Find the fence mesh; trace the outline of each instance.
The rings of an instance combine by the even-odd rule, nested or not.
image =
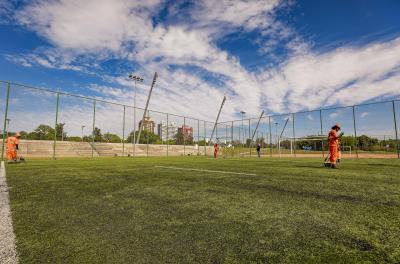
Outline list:
[[[213,144],[218,143],[221,147],[223,157],[236,157],[256,156],[256,148],[259,144],[261,151],[261,157],[278,156],[310,156],[325,157],[328,151],[327,135],[333,124],[340,123],[345,134],[341,140],[343,154],[352,157],[399,158],[399,145],[400,101],[397,100],[287,114],[264,116],[260,118],[246,118],[242,112],[240,120],[222,121],[217,124],[204,120],[151,110],[144,113],[144,109],[71,94],[4,82],[0,82],[0,101],[2,106],[0,110],[1,134],[2,139],[17,132],[21,132],[21,154],[30,157],[52,157],[75,156],[89,157],[108,156],[166,156],[213,155]],[[140,125],[142,129],[139,137]]]

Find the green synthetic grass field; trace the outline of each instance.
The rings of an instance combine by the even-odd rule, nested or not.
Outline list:
[[[284,263],[309,263],[400,262],[400,160],[345,160],[340,170],[322,168],[321,159],[273,159],[267,158],[221,159],[215,160],[203,157],[173,157],[167,158],[122,158],[39,160],[32,160],[25,164],[7,166],[7,178],[9,186],[14,229],[21,263]],[[256,175],[217,173],[207,171],[189,171],[156,167],[169,166],[183,168],[240,172]]]

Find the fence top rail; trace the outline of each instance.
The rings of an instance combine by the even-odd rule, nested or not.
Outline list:
[[[132,108],[140,110],[144,110],[144,108],[113,102],[97,98],[74,94],[62,91],[57,91],[49,89],[37,87],[32,86],[13,82],[0,80],[0,83],[23,87],[29,89],[58,94],[89,100],[125,107]],[[398,98],[392,98],[394,99],[365,103],[352,105],[342,106],[338,106],[325,108],[321,108],[312,110],[307,110],[296,112],[291,113],[273,114],[266,115],[261,119],[271,118],[269,117],[287,116],[315,112],[333,110],[357,107],[370,105],[396,102],[400,101]],[[197,120],[212,123],[214,122],[193,117],[180,115],[171,113],[168,113],[150,109],[148,111],[156,113],[185,118]],[[258,120],[258,117],[251,117],[247,118],[217,122],[220,124],[231,122],[248,121],[254,120]]]
[[[378,104],[382,104],[396,102],[400,102],[400,98],[392,98],[394,99],[379,101],[366,103],[358,104],[353,105],[339,106],[324,108],[320,108],[312,110],[306,110],[297,112],[278,114],[272,114],[266,115],[261,119],[266,119],[271,117],[286,116],[315,112],[333,110],[349,108]],[[220,122],[221,123],[234,122],[254,120],[258,120],[260,118],[258,117],[252,117],[248,118],[231,120]]]
[[[32,86],[23,84],[6,81],[0,80],[0,83],[7,84],[17,87],[23,87],[28,89],[40,91],[57,94],[69,96],[98,102],[115,105],[120,106],[137,109],[140,110],[144,110],[144,108],[128,105],[123,104],[109,101],[93,97],[90,97],[76,94],[72,94],[67,92],[61,91],[57,91],[49,89],[37,87]],[[197,118],[170,113],[163,112],[155,110],[148,109],[148,111],[156,113],[179,117],[191,119],[208,122],[212,122],[210,121],[209,121]]]

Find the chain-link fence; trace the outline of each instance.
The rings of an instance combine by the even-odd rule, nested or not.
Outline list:
[[[256,147],[260,145],[260,153],[262,157],[278,156],[283,157],[298,157],[307,156],[324,157],[328,154],[327,135],[333,124],[340,123],[345,134],[341,140],[341,148],[343,155],[348,157],[399,158],[398,126],[400,119],[400,101],[396,100],[343,107],[276,115],[266,115],[261,118],[245,118],[244,113],[239,120],[219,122],[215,128],[214,135],[210,140],[214,126],[214,122],[151,110],[144,114],[144,109],[82,96],[0,81],[0,97],[1,105],[0,114],[2,145],[2,159],[5,153],[4,138],[17,132],[21,133],[19,155],[30,157],[55,157],[142,156],[168,156],[211,155],[213,151],[212,143],[219,142],[224,157],[236,157],[256,156]],[[138,131],[144,116],[140,139]]]
[[[190,117],[150,110],[146,112],[143,119],[144,109],[112,102],[67,93],[5,82],[0,82],[0,98],[1,104],[0,121],[3,126],[0,133],[2,140],[2,160],[5,156],[5,139],[9,136],[19,132],[21,136],[19,147],[19,155],[27,157],[88,157],[111,156],[171,156],[204,155],[213,151],[210,138],[214,123]],[[139,137],[139,129],[143,121],[142,130]]]
[[[379,102],[343,107],[324,109],[287,114],[264,116],[260,118],[243,118],[238,120],[223,122],[218,126],[228,125],[231,137],[226,147],[228,152],[238,156],[244,156],[255,155],[255,148],[259,143],[261,148],[261,156],[298,157],[325,157],[328,153],[327,134],[336,123],[341,124],[344,135],[341,139],[341,151],[343,156],[358,158],[400,158],[398,131],[400,104],[400,100]],[[256,126],[259,120],[259,127]]]

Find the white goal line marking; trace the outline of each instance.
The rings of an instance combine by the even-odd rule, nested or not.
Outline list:
[[[256,174],[252,173],[237,172],[225,171],[212,170],[202,169],[184,168],[180,167],[164,166],[155,166],[153,167],[160,168],[168,169],[179,170],[193,171],[202,172],[207,172],[216,173],[229,174],[244,175],[253,176],[257,176]]]

